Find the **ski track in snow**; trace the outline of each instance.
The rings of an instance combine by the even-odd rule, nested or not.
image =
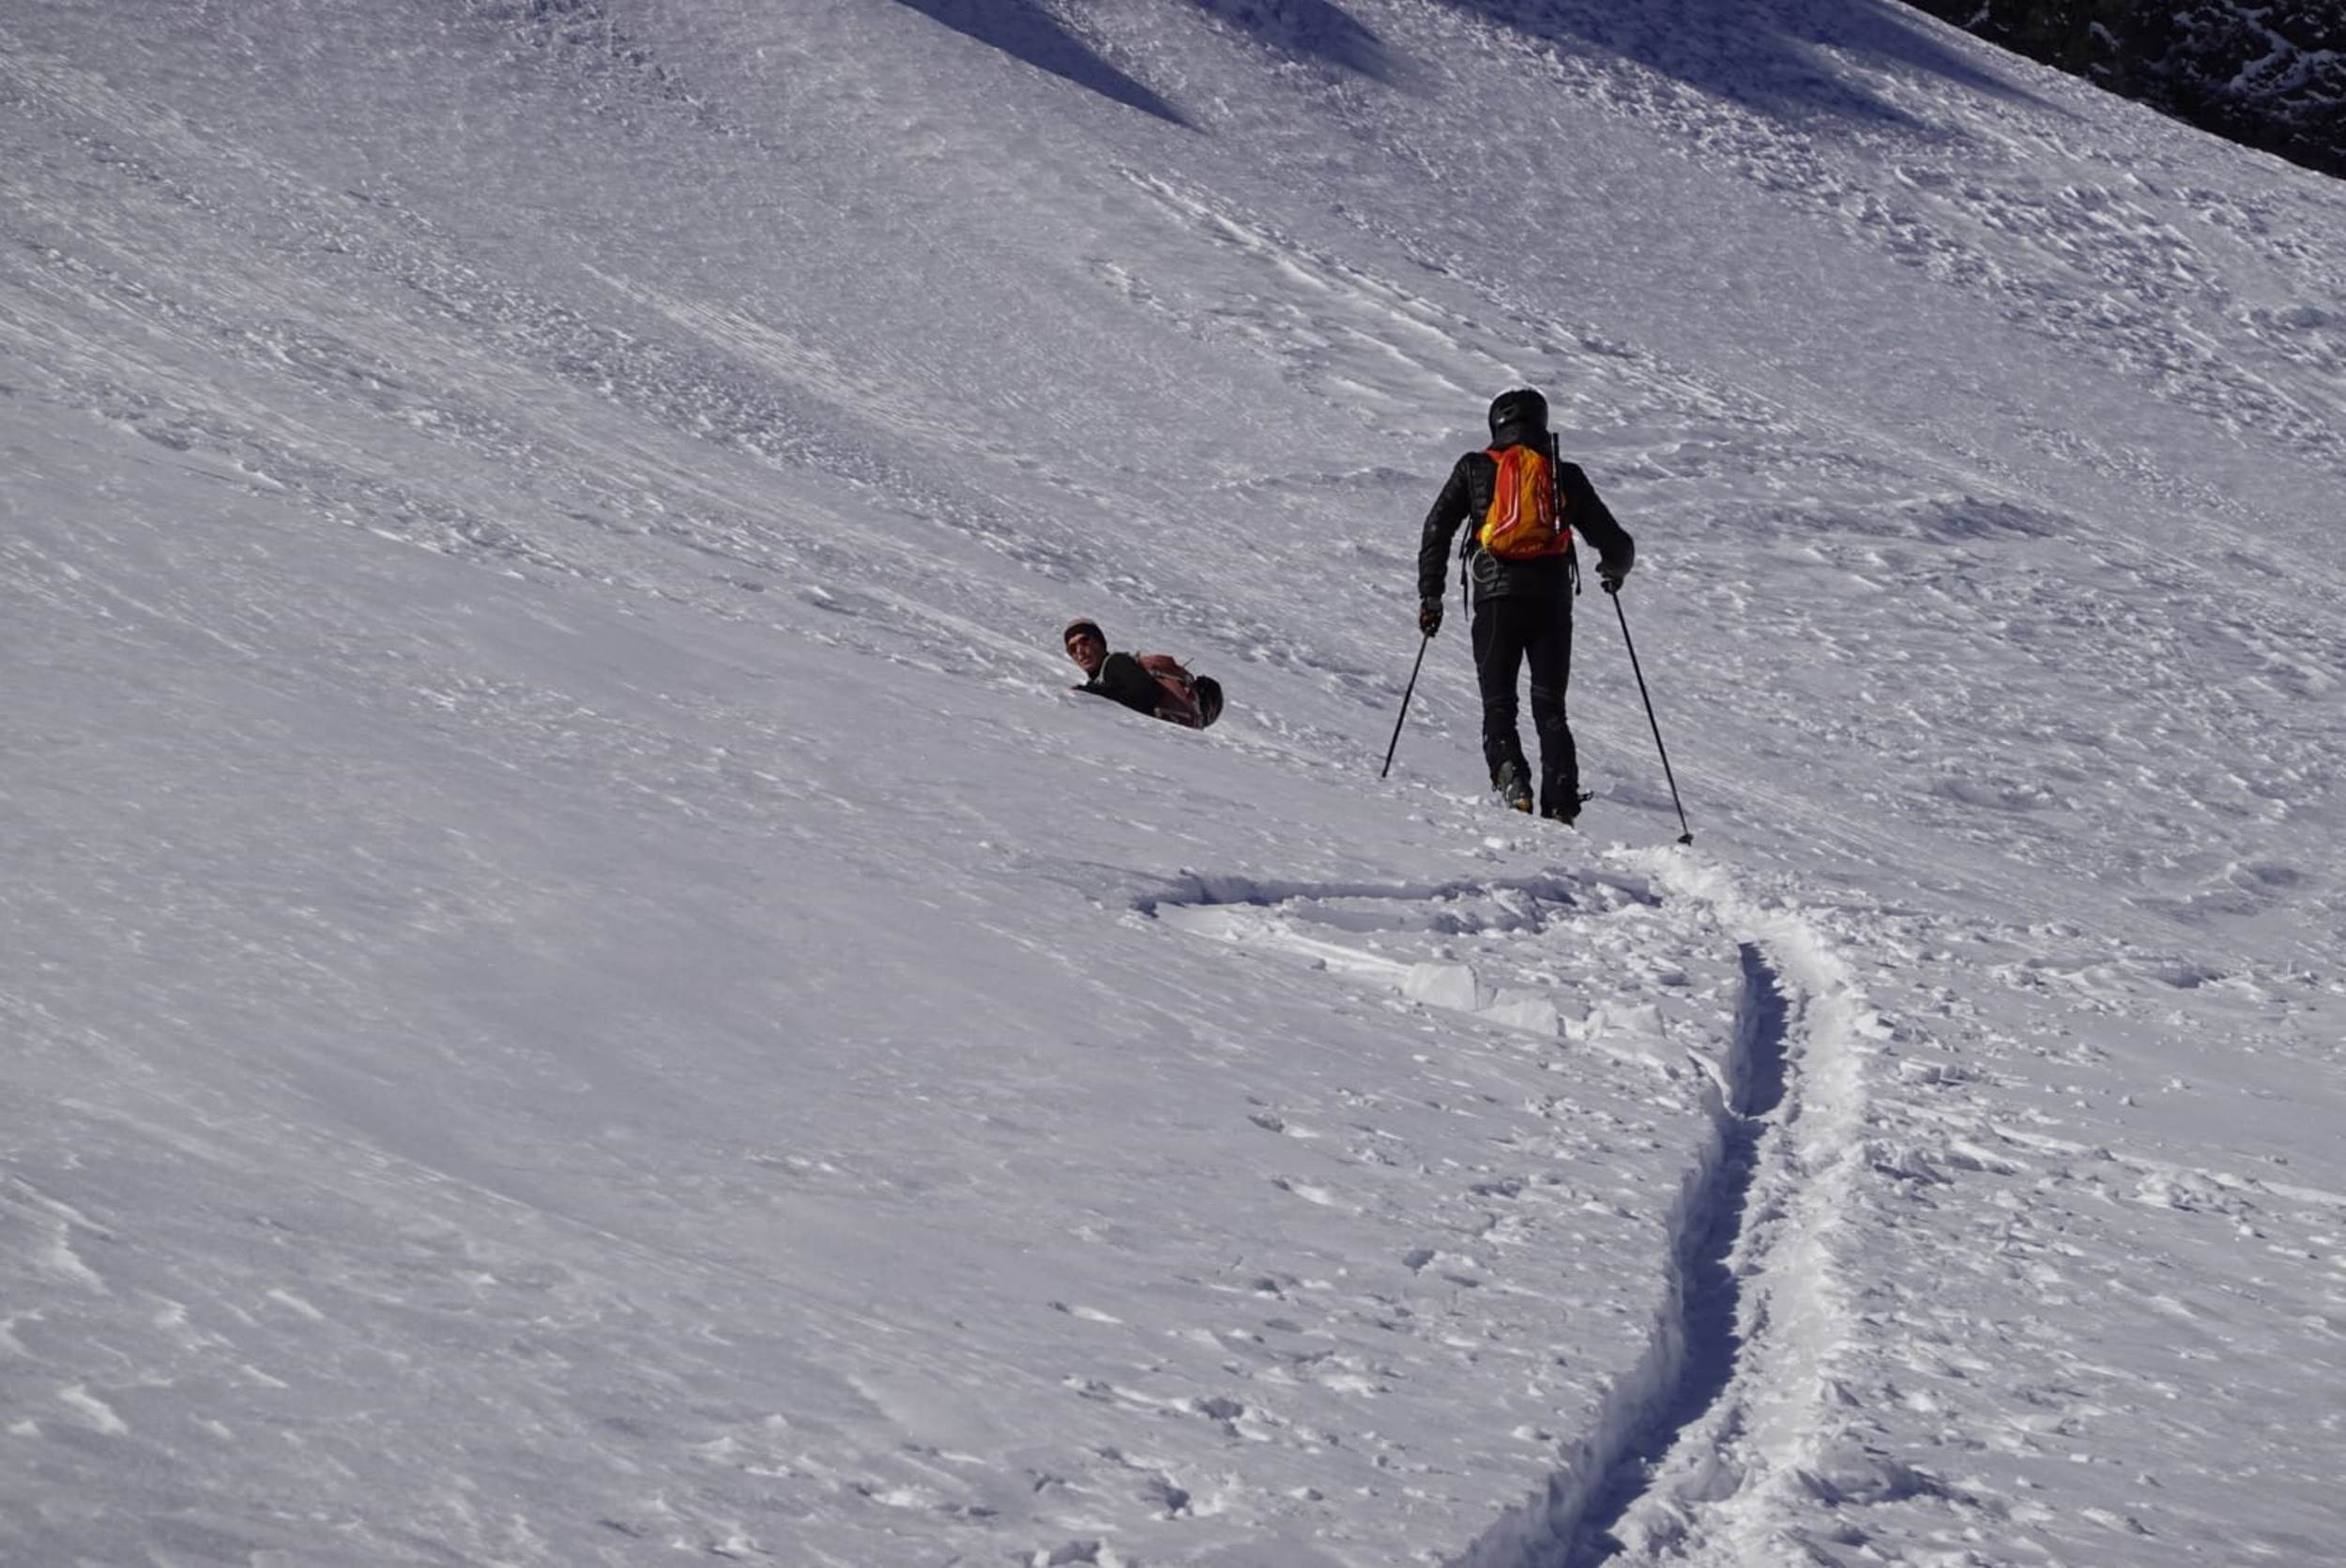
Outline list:
[[[1780,1497],[1813,1470],[1838,1435],[1824,1395],[1834,1361],[1853,1331],[1843,1256],[1859,1169],[1853,1145],[1869,1118],[1860,1062],[1868,1040],[1885,1032],[1844,959],[1813,921],[1793,908],[1763,908],[1715,868],[1688,870],[1659,857],[1664,882],[1683,896],[1704,900],[1742,943],[1744,979],[1733,1092],[1720,1110],[1726,1145],[1706,1211],[1682,1234],[1681,1269],[1707,1256],[1712,1279],[1683,1286],[1713,1293],[1700,1311],[1711,1340],[1690,1351],[1683,1366],[1698,1382],[1664,1418],[1663,1441],[1648,1440],[1640,1476],[1599,1536],[1577,1531],[1570,1564],[1607,1560],[1614,1546],[1640,1561],[1675,1554],[1725,1564],[1767,1560],[1782,1553]]]
[[[2053,1522],[2025,1490],[1995,1484],[1958,1462],[1964,1450],[2002,1446],[1991,1408],[2044,1407],[2052,1434],[2176,1390],[2099,1366],[2100,1393],[2029,1381],[2031,1363],[1950,1362],[1921,1302],[1884,1312],[1852,1272],[1873,1228],[1959,1174],[2073,1181],[2146,1209],[2230,1214],[2243,1236],[2289,1253],[2321,1244],[2346,1195],[2260,1175],[2203,1170],[1989,1122],[1942,1100],[1967,1081],[1918,1031],[1883,1015],[1856,977],[1899,951],[1893,922],[1860,921],[1836,937],[1819,912],[1748,891],[1699,853],[1616,852],[1602,872],[1433,887],[1282,883],[1209,875],[1140,907],[1177,930],[1489,1028],[1620,1060],[1657,1062],[1618,1013],[1576,1020],[1558,1002],[1590,988],[1589,971],[1631,965],[1678,980],[1734,947],[1739,973],[1736,1025],[1714,1037],[1681,1108],[1712,1130],[1689,1147],[1643,1354],[1612,1383],[1538,1494],[1445,1560],[1464,1568],[1592,1568],[1595,1563],[1683,1561],[1720,1568],[1866,1548],[1879,1530],[1932,1541],[1955,1561],[1984,1530]],[[2039,1261],[2043,1243],[2005,1236],[1952,1241],[1944,1270],[2016,1279],[2062,1302],[2070,1286]],[[1881,1436],[1890,1409],[1940,1408],[1976,1423],[1938,1466]],[[2092,1532],[2141,1533],[2122,1507],[2086,1506],[2069,1523]],[[2141,1309],[2155,1320],[2191,1323],[2208,1308],[2153,1294]],[[1919,1393],[1912,1379],[1980,1386],[1986,1405]],[[1902,1093],[1885,1098],[1866,1087],[1893,1058]],[[1409,1255],[1412,1269],[1440,1269],[1444,1254],[1431,1245]],[[1259,1125],[1291,1137],[1321,1135],[1266,1114]],[[1281,1175],[1273,1185],[1320,1203],[1327,1195]],[[2281,1552],[2294,1537],[2277,1527],[2265,1539]]]
[[[1622,1019],[1561,1020],[1557,1001],[1574,979],[1570,965],[1639,966],[1686,983],[1681,965],[1726,936],[1739,944],[1737,1020],[1699,1066],[1686,1107],[1709,1124],[1668,1211],[1662,1302],[1643,1357],[1606,1392],[1596,1419],[1535,1499],[1510,1513],[1451,1560],[1462,1568],[1577,1568],[1629,1552],[1640,1560],[1701,1548],[1727,1564],[1775,1552],[1768,1499],[1816,1471],[1833,1431],[1819,1402],[1829,1359],[1847,1337],[1849,1312],[1835,1256],[1866,1112],[1855,1058],[1881,1028],[1828,941],[1794,911],[1759,908],[1722,873],[1667,851],[1631,858],[1641,876],[1601,875],[1415,891],[1280,886],[1201,877],[1196,899],[1150,901],[1143,908],[1181,932],[1285,959],[1489,1026],[1616,1055]],[[1427,1247],[1412,1266],[1434,1267],[1441,1255]]]

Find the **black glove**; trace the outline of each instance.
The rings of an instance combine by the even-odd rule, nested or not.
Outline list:
[[[1617,558],[1600,562],[1598,572],[1601,587],[1608,594],[1617,594],[1634,564],[1634,556],[1624,556]]]
[[[1422,600],[1418,615],[1418,624],[1423,633],[1429,638],[1438,633],[1443,618],[1443,604],[1440,596]]]

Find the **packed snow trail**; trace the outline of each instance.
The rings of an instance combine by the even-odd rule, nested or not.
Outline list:
[[[1744,990],[1736,1028],[1738,1072],[1719,1107],[1723,1141],[1705,1192],[1684,1230],[1677,1255],[1685,1347],[1682,1365],[1648,1431],[1640,1432],[1571,1533],[1572,1549],[1561,1555],[1568,1562],[1599,1562],[1626,1548],[1614,1533],[1627,1515],[1676,1503],[1667,1528],[1673,1539],[1687,1529],[1683,1510],[1718,1495],[1720,1474],[1736,1475],[1714,1435],[1708,1439],[1710,1451],[1695,1468],[1701,1490],[1685,1484],[1667,1488],[1655,1478],[1654,1465],[1676,1447],[1701,1444],[1714,1408],[1734,1385],[1746,1357],[1761,1357],[1770,1349],[1764,1336],[1750,1334],[1742,1311],[1744,1282],[1738,1267],[1775,1112],[1784,1104],[1786,1066],[1786,1003],[1775,975],[1755,946],[1743,948]],[[1641,1533],[1649,1542],[1664,1530],[1646,1523]]]
[[[1760,1560],[1781,1547],[1761,1498],[1817,1467],[1832,1423],[1816,1400],[1826,1362],[1849,1331],[1834,1262],[1863,1102],[1852,1058],[1864,1035],[1880,1028],[1828,945],[1798,915],[1760,910],[1718,869],[1673,851],[1614,857],[1670,891],[1658,909],[1683,952],[1737,939],[1736,1014],[1684,1107],[1702,1133],[1690,1143],[1655,1266],[1656,1313],[1644,1355],[1607,1390],[1594,1420],[1532,1500],[1510,1511],[1452,1560],[1463,1568],[1531,1568],[1601,1561],[1623,1550],[1639,1560],[1708,1541],[1723,1561]],[[1501,1001],[1482,1000],[1481,970],[1363,957],[1276,924],[1271,941],[1343,974],[1372,974],[1415,997],[1484,1016],[1517,1021]],[[1266,932],[1260,920],[1187,914],[1181,924],[1220,935]],[[1510,940],[1545,954],[1564,933],[1534,925]],[[1584,926],[1570,932],[1577,946],[1593,933]]]
[[[1669,1448],[1609,1529],[1638,1560],[1666,1553],[1722,1563],[1771,1560],[1788,1554],[1800,1510],[1786,1505],[1805,1476],[1851,1469],[1827,1397],[1838,1355],[1855,1332],[1848,1266],[1855,1184],[1863,1179],[1860,1149],[1868,1114],[1863,1070],[1868,1042],[1887,1033],[1836,946],[1794,907],[1758,902],[1717,868],[1656,857],[1661,880],[1683,897],[1703,899],[1744,945],[1746,992],[1741,1034],[1764,1076],[1742,1087],[1732,1105],[1751,1165],[1737,1192],[1742,1215],[1723,1266],[1736,1277],[1733,1369],[1704,1408],[1682,1420]]]

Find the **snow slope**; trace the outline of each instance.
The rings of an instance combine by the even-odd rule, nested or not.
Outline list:
[[[1873,0],[1291,0],[307,3],[38,0],[0,11],[0,1560],[12,1563],[626,1563],[698,1554],[796,1564],[2177,1563],[2346,1560],[2340,1464],[2346,579],[2346,193]],[[1575,720],[1594,799],[1576,835],[1486,803],[1462,627],[1432,645],[1390,781],[1377,778],[1412,656],[1417,521],[1494,391],[1531,381],[1641,548],[1624,601],[1697,837],[1685,849],[1608,603],[1579,601]],[[1196,736],[1071,693],[1057,629],[1078,612],[1223,678],[1229,716]]]

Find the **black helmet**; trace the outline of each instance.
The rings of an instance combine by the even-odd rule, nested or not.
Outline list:
[[[1223,693],[1220,685],[1213,677],[1201,676],[1195,680],[1195,690],[1199,710],[1199,728],[1209,727],[1219,718],[1223,709]]]
[[[1529,388],[1515,388],[1502,393],[1490,403],[1488,419],[1494,447],[1531,442],[1546,434],[1548,411],[1546,401],[1539,391]]]

